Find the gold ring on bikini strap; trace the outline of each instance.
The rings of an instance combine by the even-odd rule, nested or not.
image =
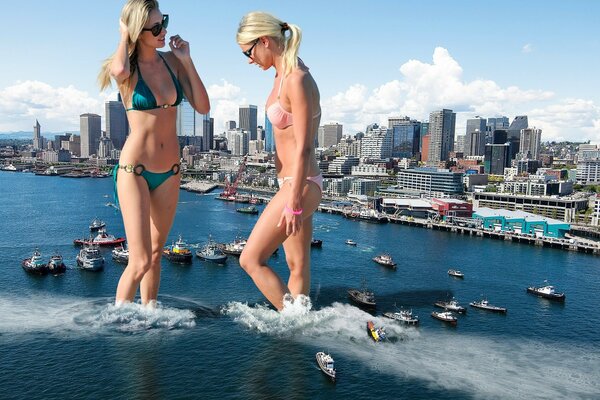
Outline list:
[[[175,175],[179,174],[180,170],[180,165],[178,162],[171,167],[171,172],[172,170],[173,175]]]

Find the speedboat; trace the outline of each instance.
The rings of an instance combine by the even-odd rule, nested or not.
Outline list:
[[[457,326],[457,319],[453,314],[452,312],[448,311],[441,312],[433,311],[431,314],[432,317],[441,321],[449,324],[453,326]]]
[[[372,258],[373,261],[381,265],[389,268],[396,269],[396,265],[397,265],[393,260],[390,254],[381,254]]]
[[[388,318],[393,319],[407,325],[418,325],[419,321],[418,316],[412,314],[412,310],[400,310],[395,312],[387,312],[382,315]]]
[[[539,287],[531,286],[527,288],[527,292],[535,295],[544,298],[561,302],[565,302],[565,293],[556,293],[554,286],[548,285],[547,284]]]
[[[123,264],[128,264],[129,254],[129,250],[122,245],[114,248],[111,253],[112,257],[113,260],[118,263]]]
[[[98,246],[93,244],[91,245],[85,245],[80,251],[76,258],[78,266],[84,270],[95,271],[99,271],[103,269],[104,263],[104,259],[100,253]]]
[[[334,365],[334,361],[331,355],[327,354],[323,352],[316,352],[316,360],[319,367],[325,375],[326,375],[333,381],[335,381],[336,375],[336,371]]]
[[[486,299],[482,299],[482,300],[469,303],[471,305],[470,306],[481,309],[493,312],[500,313],[506,313],[507,309],[503,307],[500,307],[489,304],[488,300]]]
[[[31,257],[22,260],[22,266],[25,271],[29,273],[42,275],[48,273],[48,269],[47,264],[42,258],[41,254],[38,249],[35,249]]]
[[[66,265],[64,264],[62,256],[56,253],[50,258],[50,259],[47,265],[48,271],[49,273],[54,274],[58,274],[66,272]]]
[[[453,269],[449,269],[448,271],[448,275],[458,278],[464,278],[464,274],[461,271]]]
[[[203,260],[213,262],[219,264],[223,264],[226,262],[227,256],[210,237],[208,243],[201,249],[196,251],[196,256]]]
[[[179,236],[178,240],[173,244],[164,248],[163,251],[163,256],[172,262],[177,263],[183,263],[187,264],[192,263],[193,256],[191,251],[187,243]]]
[[[459,305],[458,301],[453,298],[449,301],[438,301],[434,303],[435,306],[446,309],[446,310],[455,312],[460,313],[466,313],[466,308],[463,307]]]
[[[322,240],[313,238],[312,240],[311,238],[311,247],[320,248],[322,247]]]
[[[376,305],[375,296],[373,292],[368,290],[364,281],[363,286],[360,290],[358,289],[349,289],[348,293],[351,299],[352,300],[359,305],[370,308],[374,308]]]
[[[376,342],[380,342],[386,338],[386,335],[384,327],[376,328],[375,327],[373,322],[368,320],[367,325],[367,332],[369,336],[370,337]]]
[[[348,239],[344,242],[348,245],[353,246],[357,246],[357,242],[355,242],[355,241],[351,239]]]
[[[85,239],[75,239],[74,242],[75,245],[86,245],[93,244],[101,246],[115,246],[123,243],[127,240],[123,237],[118,238],[113,235],[106,232],[105,228],[100,228],[96,236]]]

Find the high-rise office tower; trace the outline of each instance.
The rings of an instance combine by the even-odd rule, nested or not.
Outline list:
[[[80,125],[81,147],[81,157],[86,158],[97,154],[98,147],[101,134],[101,119],[100,115],[90,113],[80,114]]]
[[[248,154],[249,150],[249,132],[238,129],[234,130],[226,131],[227,145],[228,149],[232,155],[244,155]]]
[[[511,150],[512,154],[511,158],[515,159],[516,154],[520,152],[520,136],[521,130],[528,128],[528,116],[516,116],[513,121],[510,125],[507,131],[507,139],[511,144]]]
[[[226,125],[226,131],[233,130],[235,130],[237,128],[236,121],[230,120],[228,121],[227,121],[225,125]]]
[[[396,125],[400,123],[402,121],[409,120],[411,119],[407,116],[405,117],[389,117],[388,120],[388,128],[391,129]]]
[[[275,150],[275,145],[273,133],[273,129],[272,125],[265,112],[265,151],[270,152],[274,152]]]
[[[492,136],[494,131],[500,129],[508,130],[510,124],[508,117],[504,116],[500,117],[495,117],[487,118],[486,137],[486,144],[492,143]]]
[[[124,104],[122,103],[120,93],[118,96],[118,101],[109,101],[105,102],[105,124],[107,137],[111,140],[114,147],[120,151],[123,147],[128,135],[129,127]]]
[[[319,138],[319,145],[322,147],[329,147],[338,144],[341,140],[343,132],[343,124],[333,123],[331,124],[327,124],[323,125],[323,139],[322,143]]]
[[[484,155],[485,149],[485,140],[487,125],[486,119],[476,116],[475,118],[467,120],[464,144],[464,156],[480,156]]]
[[[212,148],[213,144],[214,128],[214,121],[210,116],[210,114],[200,114],[190,104],[187,99],[183,98],[177,109],[176,131],[178,136],[193,137],[193,140],[188,140],[187,144],[193,144],[199,147],[201,151],[206,151]]]
[[[239,107],[239,128],[244,131],[248,131],[250,140],[257,140],[257,106],[253,105],[245,105]]]
[[[35,150],[42,149],[43,145],[43,141],[41,135],[41,126],[36,118],[36,123],[33,128],[33,149]]]
[[[485,173],[489,174],[498,175],[504,175],[504,168],[508,167],[511,163],[510,148],[510,143],[505,143],[503,144],[489,144],[485,146],[484,169]]]
[[[444,109],[430,113],[429,124],[429,133],[431,137],[429,145],[428,163],[433,164],[448,160],[449,152],[453,150],[454,146],[454,142],[456,115],[457,114],[448,109]]]
[[[402,158],[412,158],[419,152],[420,142],[421,123],[415,120],[411,120],[407,117],[404,119],[398,119],[390,129],[392,133],[391,153],[391,157]]]
[[[456,138],[455,142],[455,146],[454,151],[458,153],[464,153],[465,137],[467,135],[457,135]]]
[[[541,147],[541,136],[542,130],[534,128],[521,129],[520,140],[520,151],[526,158],[534,160],[538,160]]]
[[[380,127],[378,128],[372,128],[369,133],[361,139],[361,157],[377,160],[389,158],[392,154],[392,130],[384,127]]]

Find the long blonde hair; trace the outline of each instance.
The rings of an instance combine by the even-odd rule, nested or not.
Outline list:
[[[143,27],[147,22],[151,11],[159,8],[158,0],[128,0],[121,12],[121,19],[127,27],[129,32],[128,41],[128,53],[130,65],[130,78],[133,74],[137,65],[137,41],[142,32]],[[105,89],[111,85],[110,66],[114,58],[114,54],[103,62],[98,78],[98,82],[101,90]]]
[[[296,25],[283,22],[269,13],[261,12],[250,12],[244,16],[240,22],[236,38],[238,44],[243,45],[249,44],[261,37],[266,36],[274,38],[284,44],[283,57],[284,76],[288,74],[298,66],[298,52],[302,36],[301,29]],[[290,33],[286,35],[288,29]]]

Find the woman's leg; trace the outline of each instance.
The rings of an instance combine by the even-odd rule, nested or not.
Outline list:
[[[179,195],[180,173],[168,178],[166,181],[150,193],[150,224],[152,248],[151,265],[141,281],[140,288],[141,302],[145,304],[157,299],[160,282],[162,252],[174,219]]]
[[[131,302],[134,298],[141,280],[150,267],[152,251],[150,229],[150,195],[146,181],[141,177],[119,169],[118,173],[117,186],[118,196],[129,249],[129,261],[119,281],[116,293],[116,302]]]

